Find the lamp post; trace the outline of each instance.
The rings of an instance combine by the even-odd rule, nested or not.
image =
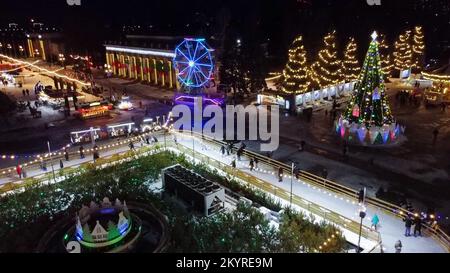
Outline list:
[[[357,253],[360,253],[360,244],[362,232],[362,227],[363,219],[365,218],[366,214],[366,207],[363,205],[365,204],[366,188],[365,188],[361,191],[360,192],[362,196],[359,196],[360,204],[359,202],[360,209],[359,207],[360,225],[359,233],[358,244]]]
[[[357,253],[360,253],[360,245],[362,230],[362,225],[363,219],[364,219],[366,215],[365,208],[363,209],[365,210],[360,210],[359,217],[360,215],[360,226],[359,233],[358,244]]]
[[[53,164],[51,150],[50,146],[50,142],[48,140],[47,142],[48,146],[48,150],[50,158],[50,162],[53,176],[55,183],[56,181],[56,180]]]
[[[165,149],[163,150],[167,150],[166,141],[166,135],[167,131],[166,128],[163,128],[164,132],[164,147]]]
[[[193,157],[193,161],[195,165],[195,141],[193,131],[193,129],[191,129],[192,143],[192,149],[193,153],[192,151]]]
[[[290,193],[290,206],[292,206],[292,202],[293,188],[293,182],[294,170],[295,166],[294,162],[292,162],[291,169],[291,178]]]

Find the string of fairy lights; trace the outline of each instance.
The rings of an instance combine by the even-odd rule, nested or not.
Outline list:
[[[394,120],[385,95],[384,75],[383,74],[379,51],[379,44],[377,40],[378,35],[375,31],[372,35],[372,39],[363,66],[362,72],[355,87],[356,91],[352,98],[344,116],[348,121],[357,123],[358,124],[364,124],[368,127],[373,125],[380,126],[387,124],[391,124]]]
[[[307,60],[306,51],[302,43],[303,40],[301,35],[293,41],[288,53],[288,61],[282,74],[281,79],[281,91],[290,94],[302,94],[308,92],[310,88],[321,89],[326,88],[340,83],[353,81],[358,78],[360,69],[357,57],[357,45],[354,38],[350,38],[345,50],[342,61],[338,57],[338,53],[336,43],[336,30],[327,34],[323,40],[324,47],[318,53],[317,60],[310,65]],[[381,35],[381,42],[379,43],[381,63],[381,67],[385,76],[391,76],[394,69],[401,71],[412,68],[421,69],[425,49],[423,28],[420,25],[411,30],[407,30],[399,36],[393,47],[394,53],[390,53],[390,47],[385,36]]]
[[[358,59],[357,58],[357,45],[354,38],[350,37],[344,54],[343,67],[342,69],[344,73],[345,81],[346,82],[352,82],[356,80],[357,80],[361,70]]]
[[[336,31],[327,34],[324,38],[324,49],[320,50],[318,56],[318,60],[311,66],[310,73],[311,80],[321,88],[326,88],[337,84],[342,82],[342,65],[339,59],[336,44]]]
[[[395,44],[395,50],[394,54],[395,60],[395,69],[400,71],[405,70],[411,68],[421,69],[422,67],[421,62],[422,64],[425,49],[424,38],[424,34],[421,26],[416,26],[413,31],[411,30],[407,30],[402,34],[400,34]]]
[[[288,53],[289,57],[288,61],[284,70],[283,71],[283,78],[282,91],[286,93],[301,93],[308,90],[311,84],[309,80],[308,70],[307,63],[306,55],[306,51],[302,43],[302,36],[299,36],[294,40]]]
[[[385,35],[381,34],[380,35],[380,39],[379,46],[381,61],[383,74],[386,76],[391,76],[394,68],[394,64],[392,61],[392,55],[390,52],[390,47],[388,43]]]
[[[446,84],[450,84],[450,76],[435,74],[430,73],[422,72],[422,76],[423,75],[425,79],[432,80],[437,82]]]
[[[417,26],[414,30],[414,35],[413,39],[414,41],[412,46],[413,54],[413,67],[419,69],[421,68],[422,59],[424,55],[425,48],[424,39],[424,34],[422,28],[423,27]]]
[[[35,158],[32,160],[19,164],[22,168],[40,162],[40,161],[53,156],[63,156],[66,148],[73,146],[70,144],[68,144],[63,147],[59,149],[54,152],[23,156],[19,155],[2,155],[1,158],[4,159],[17,159],[21,157],[26,158]],[[108,149],[127,144],[131,141],[143,140],[141,138],[153,134],[150,132],[146,132],[148,133],[143,133],[137,136],[113,143],[97,146],[97,148],[87,148],[82,151],[86,153],[93,152],[97,149],[101,151],[102,150]],[[0,174],[4,175],[16,171],[16,167],[11,167],[2,170]],[[76,153],[80,154],[82,152],[78,151]]]
[[[409,69],[411,67],[412,61],[412,55],[411,46],[409,42],[411,35],[411,30],[410,32],[409,30],[399,36],[397,41],[395,43],[395,47],[396,51],[394,53],[395,60],[394,61],[395,65],[395,69],[401,71],[405,69]]]
[[[6,55],[0,54],[0,58],[1,57],[10,61],[26,66],[32,67],[38,70],[48,74],[74,82],[75,82],[83,86],[90,86],[90,83],[87,83],[74,78],[69,77],[65,75],[60,74],[55,71],[52,71],[41,67],[36,65],[33,63],[16,59],[8,56]]]

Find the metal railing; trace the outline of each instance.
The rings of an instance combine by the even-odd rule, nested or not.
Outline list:
[[[355,190],[332,181],[305,171],[299,171],[299,180],[303,181],[311,185],[334,193],[358,202],[358,192]],[[399,206],[374,197],[367,197],[366,201],[368,205],[394,216],[403,219],[408,215],[413,216],[415,214]],[[258,164],[261,163],[273,168],[274,172],[277,172],[280,167],[282,168],[284,173],[291,173],[291,167],[287,164],[248,150],[244,150],[242,155],[252,158],[258,159]],[[450,236],[447,234],[439,227],[434,228],[424,223],[424,233],[432,237],[436,240],[450,253]],[[217,140],[205,135],[194,132],[193,134],[202,139],[217,145],[227,145],[227,143],[222,141]],[[193,133],[192,132],[180,132],[189,136]],[[237,147],[232,149],[236,151]]]
[[[304,171],[300,171],[298,179],[314,187],[314,186],[356,201],[358,200],[358,195],[357,191],[332,181]],[[293,202],[301,207],[318,215],[326,215],[328,220],[334,219],[335,223],[343,226],[346,224],[349,230],[355,231],[355,227],[353,223],[349,225],[345,223],[349,220],[336,213],[324,214],[324,208],[314,206],[306,205],[308,201],[297,196],[293,198]],[[403,219],[406,215],[411,215],[412,213],[396,205],[377,198],[369,197],[366,200],[369,205],[392,215]],[[248,157],[257,158],[259,162],[273,168],[276,172],[280,167],[287,173],[291,173],[291,166],[251,151],[245,150],[243,155]],[[434,228],[424,224],[425,229],[424,233],[432,237],[436,240],[450,253],[450,236],[438,227]],[[233,171],[242,179],[257,187],[264,184],[262,180],[251,176],[239,170]],[[0,189],[0,194],[15,189],[23,187],[29,179],[25,179],[21,181],[5,183]],[[138,140],[140,136],[127,139],[123,142],[104,145],[99,147],[100,150],[105,151],[116,149],[120,146],[126,146],[130,140]],[[226,145],[226,143],[194,132],[184,133],[180,133],[192,138],[192,134],[197,137],[217,145]],[[229,173],[231,167],[209,157],[205,157],[206,162],[216,164],[216,167]],[[279,197],[285,197],[286,192],[283,189],[272,186],[272,189],[263,189],[274,194]],[[14,168],[8,168],[4,169],[0,169],[0,175],[8,175],[15,174]],[[368,235],[371,233],[366,233],[367,238],[375,239],[380,242],[381,240],[379,235]],[[171,140],[165,140],[167,146],[180,148]],[[47,171],[44,178],[38,180],[46,181],[51,179],[51,172]],[[64,157],[64,153],[57,153],[52,160],[58,160]],[[64,169],[62,174],[66,175],[76,170],[68,170]],[[79,156],[79,152],[72,152],[69,156]],[[86,149],[86,154],[92,153],[94,149]],[[39,164],[39,162],[33,162],[30,166]],[[97,161],[102,162],[107,159],[102,158]],[[188,153],[192,154],[193,150],[189,148]],[[201,154],[194,151],[195,155],[201,156]],[[44,161],[51,161],[48,156]],[[359,222],[358,225],[357,223],[359,233]],[[84,162],[82,165],[88,164]],[[59,173],[62,171],[55,171]]]
[[[195,152],[195,159],[201,162],[205,162],[206,164],[225,172],[231,176],[236,178],[249,184],[254,188],[262,190],[286,201],[289,202],[290,198],[290,192],[289,192],[266,181],[265,181],[222,162],[205,155],[200,152]],[[323,219],[359,235],[360,223],[323,207],[297,195],[293,194],[292,203]],[[363,224],[362,237],[380,243],[380,233],[373,231],[368,227]],[[181,144],[176,145],[177,150],[188,155],[192,155],[192,149]]]

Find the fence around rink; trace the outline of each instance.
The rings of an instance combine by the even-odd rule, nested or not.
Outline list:
[[[300,171],[299,178],[301,181],[313,186],[357,202],[358,198],[358,193],[357,191],[329,180],[304,171]],[[303,208],[328,220],[344,227],[353,232],[359,233],[359,223],[332,212],[297,196],[293,196],[293,203]],[[278,197],[289,200],[289,193],[278,187],[271,185],[272,188],[268,188],[268,183],[239,170],[234,170],[236,177],[245,181],[272,194],[276,192]],[[398,206],[377,198],[369,197],[366,200],[369,205],[392,215],[403,219],[407,215],[412,213]],[[251,151],[245,150],[243,155],[250,157],[257,158],[260,162],[277,170],[281,167],[285,173],[291,173],[291,166]],[[436,240],[450,253],[450,236],[438,227],[434,228],[424,224],[425,229],[424,233],[431,236]],[[99,151],[108,151],[128,144],[130,140],[137,141],[141,139],[138,135],[121,141],[103,145],[99,145]],[[116,164],[125,160],[132,158],[130,153],[125,153],[118,159],[116,154],[108,158],[101,158],[97,160],[96,166],[101,163],[104,164]],[[25,179],[21,181],[5,183],[0,189],[0,194],[14,189],[21,188],[31,181],[31,179]],[[227,145],[222,141],[216,140],[205,135],[201,135],[194,132],[184,133],[180,133],[190,137],[193,135],[216,145]],[[231,167],[216,160],[209,157],[205,157],[206,162],[220,169],[225,170],[229,173]],[[373,234],[367,227],[363,227],[363,237],[368,239],[375,240],[381,244],[379,233]],[[52,174],[49,170],[45,175],[40,178],[33,178],[34,183],[41,183],[52,179]],[[180,149],[181,145],[174,146],[173,140],[168,138],[163,142],[159,142],[159,147],[164,146]],[[58,174],[61,173],[65,176],[75,173],[78,168],[68,168],[61,171],[54,171]],[[0,170],[0,175],[10,175],[15,174],[15,168],[7,168]],[[64,157],[64,153],[58,152],[53,154],[52,159],[57,162]],[[193,153],[191,148],[184,147],[185,152]],[[87,155],[93,152],[93,149],[86,149],[85,154]],[[71,152],[70,156],[79,156],[79,152]],[[32,163],[28,166],[39,165],[38,161]],[[50,162],[50,157],[48,156],[43,159]],[[200,152],[195,155],[201,156]],[[83,162],[82,166],[88,164]]]
[[[358,202],[358,191],[305,171],[299,171],[299,180],[305,182],[314,187],[323,189],[345,198]],[[403,219],[408,215],[414,216],[414,214],[399,206],[374,197],[367,197],[366,201],[368,205],[394,216]],[[284,174],[291,174],[291,166],[273,159],[248,150],[244,150],[243,155],[252,158],[257,158],[259,162],[268,166],[272,167],[275,173],[281,166]],[[424,233],[432,237],[436,240],[450,253],[450,236],[443,231],[440,227],[434,228],[428,225],[424,224]],[[182,133],[188,136],[194,135],[197,137],[220,146],[221,145],[226,145],[226,142],[214,139],[206,135],[190,131]],[[234,147],[233,150],[235,151],[238,149]]]
[[[103,168],[132,160],[135,158],[163,151],[165,146],[171,150],[190,155],[194,152],[191,148],[180,145],[176,145],[172,140],[165,143],[161,143],[151,148],[147,147],[136,149],[136,151],[127,151],[121,154],[116,154],[106,158],[98,159],[95,163],[91,162],[86,162],[79,165],[66,168],[55,172],[55,178],[53,178],[52,172],[48,172],[42,175],[4,184],[0,189],[0,193],[4,194],[16,190],[22,190],[27,186],[59,182],[71,176],[80,174],[85,170],[89,168]],[[210,166],[221,170],[234,177],[239,180],[244,181],[254,187],[265,191],[285,200],[288,201],[290,196],[288,192],[267,182],[230,166],[200,153],[196,153],[194,158],[206,163]],[[293,195],[292,203],[334,224],[357,234],[359,233],[359,223],[304,199],[298,196]],[[371,231],[367,226],[363,226],[361,235],[364,238],[380,243],[380,236],[378,232]]]

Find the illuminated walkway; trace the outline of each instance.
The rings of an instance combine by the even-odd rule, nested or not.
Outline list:
[[[404,230],[404,224],[401,219],[372,207],[368,207],[368,215],[363,223],[365,227],[370,227],[370,218],[376,213],[380,219],[379,231],[381,235],[383,250],[389,253],[395,252],[394,247],[396,241],[400,239],[403,245],[402,252],[415,253],[438,253],[445,252],[445,249],[436,241],[429,237],[407,237],[403,236]],[[358,205],[353,201],[334,194],[310,185],[301,181],[294,181],[293,187],[294,200],[303,199],[319,205],[329,211],[338,213],[344,217],[355,221],[359,221],[357,213]],[[237,168],[246,173],[254,176],[260,179],[257,187],[271,194],[288,206],[290,187],[290,179],[286,178],[280,183],[272,172],[276,172],[268,166],[259,163],[258,171],[250,171],[248,167],[248,159],[243,156],[241,161],[237,162]],[[234,155],[226,156],[222,156],[218,145],[213,144],[201,141],[199,139],[186,136],[178,135],[177,139],[179,144],[186,149],[190,149],[194,146],[195,150],[194,157],[203,154],[212,160],[216,160],[228,165],[233,161]],[[125,142],[124,144],[110,150],[100,153],[101,157],[107,157],[115,154],[122,153],[129,150]],[[68,162],[64,162],[65,167],[75,167],[85,162],[92,161],[92,155],[88,154],[84,159],[75,158]],[[357,235],[344,229],[344,234],[349,242],[357,243]],[[375,245],[375,242],[363,239],[360,244],[365,250]],[[40,169],[31,169],[27,171],[29,177],[44,174]],[[0,178],[0,185],[18,179],[12,177],[6,178]],[[55,170],[59,169],[59,161],[54,160]],[[164,139],[161,135],[159,141],[163,147]],[[47,164],[47,173],[51,171],[50,164]],[[172,140],[172,136],[167,136],[167,140]],[[379,248],[372,252],[382,252]],[[134,144],[137,149],[141,144]]]
[[[394,245],[397,240],[401,240],[403,245],[402,252],[413,253],[439,253],[446,252],[444,248],[437,242],[429,237],[404,237],[404,223],[401,219],[369,206],[367,209],[367,216],[362,223],[369,228],[371,224],[370,219],[376,213],[380,220],[378,231],[380,232],[384,250],[385,252],[390,253],[395,252]],[[308,184],[294,181],[293,186],[293,194],[312,202],[353,220],[359,221],[358,210],[358,204],[329,192],[315,187],[312,187]],[[269,183],[285,190],[285,192],[290,193],[290,178],[284,178],[282,183],[278,182],[277,178],[272,172],[277,173],[272,167],[259,164],[258,168],[266,171],[250,171],[248,165],[249,159],[242,156],[241,161],[237,163],[237,168],[245,172],[253,175]],[[202,142],[196,139],[194,145],[196,153],[201,153],[230,165],[235,156],[233,155],[222,157],[220,151],[220,147],[209,143]],[[179,136],[177,141],[187,147],[193,148],[192,138]],[[278,195],[280,193],[273,192],[271,193]],[[202,146],[207,147],[202,150]]]

